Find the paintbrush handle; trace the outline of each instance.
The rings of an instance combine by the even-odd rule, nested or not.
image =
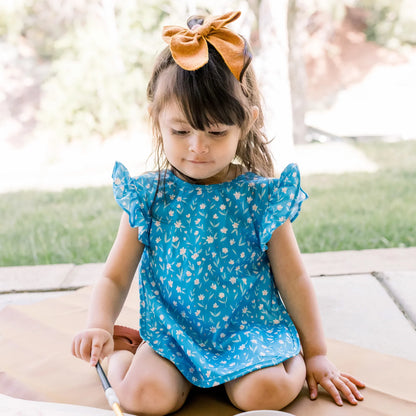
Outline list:
[[[110,406],[113,409],[117,416],[123,416],[123,415],[120,408],[120,403],[118,398],[115,392],[112,388],[100,363],[101,362],[97,362],[96,367],[96,369],[105,392],[105,395]]]
[[[101,365],[99,361],[98,361],[96,365],[96,370],[98,374],[104,390],[106,391],[109,388],[111,388],[111,386]]]

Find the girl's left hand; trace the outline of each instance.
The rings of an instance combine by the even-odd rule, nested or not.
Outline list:
[[[333,363],[329,361],[325,355],[317,355],[305,359],[306,369],[307,373],[306,378],[308,384],[310,397],[313,400],[317,398],[318,392],[318,384],[320,384],[332,397],[337,405],[341,406],[344,404],[340,392],[350,404],[354,405],[358,404],[357,400],[363,400],[363,396],[359,392],[357,387],[361,388],[365,387],[365,384],[348,374],[340,372]]]

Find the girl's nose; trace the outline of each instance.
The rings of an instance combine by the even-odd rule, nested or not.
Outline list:
[[[203,136],[203,132],[202,131],[200,135],[199,132],[198,132],[190,138],[189,149],[192,152],[198,154],[204,154],[208,152],[208,146]]]

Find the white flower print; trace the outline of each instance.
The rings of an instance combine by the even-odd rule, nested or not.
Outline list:
[[[129,218],[134,226],[141,229],[140,240],[146,244],[139,272],[140,304],[140,326],[161,355],[172,357],[172,361],[185,376],[199,386],[208,387],[225,382],[227,377],[241,374],[242,368],[262,368],[267,360],[267,365],[276,365],[284,358],[296,355],[300,349],[296,331],[275,290],[264,252],[264,241],[269,238],[273,229],[297,213],[298,202],[304,195],[294,184],[297,180],[293,167],[279,179],[263,178],[249,172],[237,181],[211,186],[184,184],[169,171],[161,187],[157,189],[158,174],[147,173],[135,183],[135,179],[118,179],[125,188],[121,203],[125,210],[135,207]],[[149,208],[154,201],[152,207],[156,216],[151,224],[147,224]],[[125,194],[133,182],[132,200]],[[197,350],[190,346],[197,345]]]

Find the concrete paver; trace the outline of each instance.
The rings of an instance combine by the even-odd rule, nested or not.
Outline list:
[[[384,353],[416,361],[416,332],[375,277],[369,274],[362,275],[330,276],[313,278],[325,331],[327,337],[350,343]]]
[[[312,276],[327,275],[339,275],[395,271],[416,271],[416,247],[408,248],[376,249],[352,251],[323,252],[310,254],[306,253],[302,255],[308,271]]]
[[[93,263],[87,264],[79,265],[75,267],[68,273],[66,277],[62,282],[62,287],[66,289],[73,288],[77,288],[93,284],[96,279],[102,274],[104,267],[104,263]]]
[[[413,325],[416,330],[416,270],[413,271],[404,272],[385,272],[377,274],[377,277],[391,295],[396,301],[399,308],[403,310]]]
[[[63,288],[62,284],[70,272],[75,266],[72,264],[60,264],[58,265],[45,265],[31,266],[9,267],[4,267],[0,268],[0,293],[16,292],[23,291],[42,291]]]
[[[48,298],[63,296],[68,292],[62,291],[47,291],[49,292],[24,293],[12,294],[14,293],[6,294],[2,294],[0,297],[0,310],[10,305],[23,305],[35,303],[39,302]]]

